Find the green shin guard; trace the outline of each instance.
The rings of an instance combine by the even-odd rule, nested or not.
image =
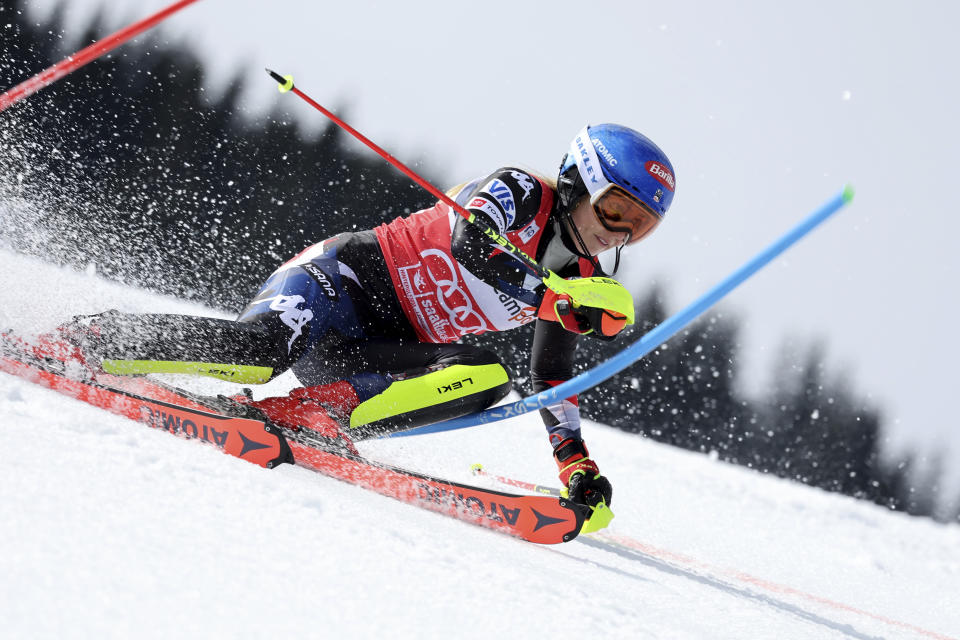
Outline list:
[[[457,364],[413,378],[396,380],[383,392],[360,404],[352,413],[350,419],[350,432],[352,437],[368,437],[404,430],[482,410],[501,400],[510,390],[512,386],[507,372],[501,364],[469,365]]]

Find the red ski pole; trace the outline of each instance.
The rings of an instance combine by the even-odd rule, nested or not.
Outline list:
[[[635,314],[632,297],[624,287],[614,280],[604,277],[595,277],[566,280],[538,263],[514,244],[505,236],[462,206],[326,108],[295,87],[292,76],[283,76],[267,68],[267,73],[278,83],[280,92],[292,92],[360,141],[476,227],[503,251],[520,262],[549,289],[560,295],[567,295],[575,307],[582,306],[613,310],[627,319],[627,324],[633,324]]]
[[[443,192],[333,113],[315,101],[296,87],[291,76],[285,77],[269,69],[265,70],[279,85],[280,92],[290,91],[305,101],[384,159],[434,196],[446,204],[459,214],[478,227],[482,232],[525,265],[550,288],[559,292],[566,291],[562,279],[538,264],[501,234],[468,211]]]
[[[179,10],[198,0],[181,0],[156,13],[84,48],[0,95],[0,113],[16,102],[32,94],[77,69],[109,52],[122,44],[154,26]]]
[[[490,478],[501,484],[520,488],[537,493],[547,495],[558,496],[562,495],[561,490],[555,488],[531,483],[524,481],[503,476],[495,475],[489,473],[484,470],[482,464],[477,463],[471,466],[472,475]]]

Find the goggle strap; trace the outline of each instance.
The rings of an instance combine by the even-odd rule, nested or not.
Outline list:
[[[603,172],[600,160],[593,143],[589,136],[588,126],[584,126],[571,143],[570,153],[574,154],[575,161],[585,185],[591,196],[601,191],[611,184],[606,178]]]

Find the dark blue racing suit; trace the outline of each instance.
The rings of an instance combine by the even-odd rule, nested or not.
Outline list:
[[[261,328],[273,347],[278,372],[290,367],[306,387],[346,379],[356,390],[361,401],[384,391],[395,374],[408,375],[451,364],[484,364],[500,362],[495,354],[481,348],[450,341],[460,335],[507,328],[532,321],[545,289],[517,260],[497,250],[477,228],[452,211],[427,210],[373,230],[341,234],[310,247],[280,267],[266,282],[238,319]],[[556,195],[551,185],[531,173],[508,167],[461,187],[455,199],[520,246],[540,264],[566,278],[592,275],[592,264],[579,255],[560,222]],[[470,297],[454,304],[450,276],[439,277],[436,267],[410,271],[395,256],[408,248],[387,245],[395,237],[423,240],[418,214],[433,213],[429,223],[442,232],[448,218],[449,250],[457,265],[460,280],[473,286]],[[531,378],[536,393],[571,378],[578,335],[564,330],[559,323],[537,319],[531,359]],[[575,396],[540,411],[553,443],[579,434],[579,413]],[[444,306],[452,323],[460,329],[459,334],[449,324],[436,330],[440,337],[431,337],[438,322],[444,322],[440,306]],[[507,320],[495,317],[497,303],[507,310]],[[431,285],[441,293],[435,298],[426,296]],[[416,273],[410,284],[397,275]],[[420,300],[428,313],[412,307]],[[391,234],[391,228],[399,228],[407,235]],[[432,240],[442,248],[445,240]],[[424,274],[436,282],[424,282]]]

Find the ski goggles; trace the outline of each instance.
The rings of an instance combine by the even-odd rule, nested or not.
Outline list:
[[[591,195],[590,201],[594,211],[600,222],[607,230],[618,233],[625,232],[629,235],[625,245],[636,243],[653,231],[662,220],[651,209],[621,187],[610,183]]]

